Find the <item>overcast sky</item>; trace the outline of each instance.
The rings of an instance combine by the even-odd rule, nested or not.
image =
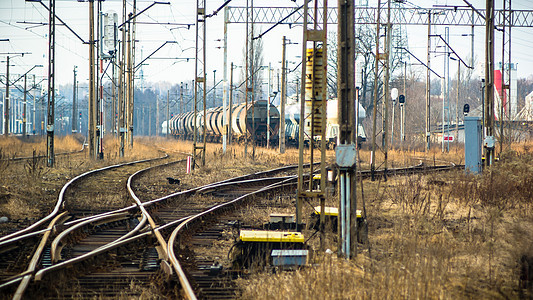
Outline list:
[[[24,57],[13,57],[10,74],[22,74],[36,64],[41,64],[45,67],[36,69],[35,75],[47,75],[48,39],[48,27],[34,23],[48,23],[48,12],[38,3],[19,0],[0,0],[0,39],[9,39],[9,42],[0,42],[0,52],[32,52]],[[166,41],[176,41],[176,44],[167,44],[152,57],[157,58],[194,58],[195,32],[194,27],[154,24],[139,24],[137,28],[137,63]],[[88,81],[88,48],[63,26],[57,26],[56,42],[57,46],[56,83],[63,84],[72,82],[72,70],[74,65],[78,66],[78,81]],[[187,61],[171,59],[150,59],[142,69],[145,82],[166,81],[176,83],[194,78],[194,60]],[[149,23],[176,23],[195,24],[196,0],[170,0],[170,5],[156,5],[138,17],[137,21]],[[210,83],[213,79],[213,70],[217,70],[217,81],[222,78],[223,58],[222,42],[218,40],[223,38],[223,12],[207,21],[207,77]],[[533,76],[533,62],[530,52],[533,47],[533,28],[515,28],[512,35],[513,62],[518,63],[518,78]],[[88,3],[71,0],[56,0],[56,14],[84,39],[88,41]],[[265,64],[272,63],[272,67],[279,68],[281,57],[281,43],[283,34],[296,43],[301,40],[301,26],[281,25],[263,37]],[[230,24],[228,31],[229,45],[228,49],[229,57],[228,61],[240,65],[242,61],[245,26],[241,24]],[[426,26],[407,26],[410,51],[425,61],[427,30]],[[450,27],[450,45],[466,60],[470,55],[470,37],[460,36],[471,32],[469,27]],[[482,61],[484,53],[484,28],[480,27],[475,29],[475,56]],[[263,1],[255,0],[254,6],[278,6],[295,7],[302,4],[303,0],[292,1],[288,0]],[[461,0],[438,1],[419,1],[411,0],[409,6],[431,7],[436,4],[441,5],[464,5]],[[102,3],[104,12],[115,11],[121,15],[122,0],[107,0]],[[289,61],[300,61],[297,56],[301,55],[301,44],[287,46],[287,56]],[[533,10],[533,2],[526,0],[512,0],[513,9],[524,9]],[[223,0],[206,0],[208,14],[223,4]],[[501,49],[501,35],[496,32],[496,61],[500,61]],[[154,1],[138,0],[136,5],[140,11]],[[481,0],[472,0],[471,2],[476,8],[484,9],[486,3]],[[247,1],[233,0],[229,6],[245,6]],[[439,26],[434,29],[436,34],[444,34],[444,26]],[[5,63],[0,63],[0,73],[5,74]],[[264,25],[257,29],[261,32],[266,30],[269,26]],[[496,3],[496,8],[501,8],[503,0]],[[336,6],[337,1],[329,1],[329,6]],[[327,31],[336,31],[336,26],[330,26]],[[452,65],[450,74],[455,74],[455,64]],[[129,11],[133,0],[127,0]],[[442,70],[442,66],[437,63],[434,68]],[[370,1],[369,6],[375,6],[376,1]],[[0,61],[5,61],[5,55],[0,55]]]

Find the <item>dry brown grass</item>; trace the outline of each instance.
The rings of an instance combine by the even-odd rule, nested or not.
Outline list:
[[[532,201],[533,156],[528,145],[519,145],[516,152],[507,152],[502,155],[500,162],[480,176],[466,175],[461,171],[423,176],[391,178],[386,182],[364,182],[369,226],[369,243],[360,247],[357,259],[347,262],[333,256],[319,255],[313,261],[313,266],[294,272],[272,274],[268,272],[253,275],[249,280],[239,280],[242,299],[357,299],[364,298],[387,299],[407,299],[522,298],[532,297],[531,290],[520,289],[521,263],[525,257],[533,258],[533,212]],[[335,237],[330,235],[328,247],[336,251]],[[357,196],[361,202],[361,190]],[[315,242],[313,248],[318,249]]]

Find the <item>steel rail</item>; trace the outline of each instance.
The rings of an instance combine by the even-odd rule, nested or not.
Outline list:
[[[149,224],[152,230],[153,235],[155,236],[159,243],[161,247],[156,247],[160,258],[167,260],[168,258],[168,254],[166,249],[167,245],[165,240],[160,232],[155,230],[157,227],[157,225],[150,214],[142,204],[141,200],[137,196],[133,191],[131,187],[131,182],[133,177],[134,177],[138,174],[145,172],[141,170],[133,174],[128,178],[127,185],[127,189],[137,205],[143,216],[146,217]]]
[[[294,177],[292,176],[287,176],[283,177],[273,177],[257,179],[248,179],[240,181],[227,182],[213,185],[203,188],[197,191],[198,193],[202,194],[206,194],[214,192],[224,187],[224,188],[228,187],[246,185],[261,182],[268,181],[277,182],[280,180],[289,179]]]
[[[87,220],[79,223],[67,229],[62,232],[52,241],[51,248],[51,257],[52,263],[57,262],[61,257],[61,252],[64,246],[62,240],[74,231],[90,224],[96,226],[107,223],[121,220],[128,219],[129,214],[125,213],[119,213],[110,215],[102,216],[96,218]]]
[[[193,222],[197,222],[207,216],[213,214],[218,211],[237,204],[242,201],[250,197],[259,193],[274,189],[281,184],[297,178],[297,176],[293,176],[293,177],[286,179],[277,184],[272,184],[268,186],[246,194],[235,199],[215,206],[205,211],[195,215],[182,222],[172,233],[169,239],[168,248],[169,260],[177,275],[185,295],[185,298],[192,300],[197,299],[193,289],[174,252],[174,247],[176,239],[182,230],[193,224]]]
[[[13,298],[15,300],[21,299],[25,290],[27,287],[31,279],[39,261],[40,261],[41,255],[51,233],[49,232],[44,233],[40,243],[32,258],[27,270],[30,274],[26,275],[22,278],[21,282],[14,295]],[[56,222],[61,222],[62,218],[68,217],[67,212],[63,212],[55,217],[48,226],[50,229],[54,226]]]
[[[235,205],[239,202],[244,200],[249,197],[263,192],[273,190],[278,188],[296,184],[294,182],[290,183],[290,181],[297,178],[295,175],[293,178],[289,178],[279,183],[274,183],[270,185],[253,192],[246,194],[235,199],[213,207],[210,209],[189,218],[181,223],[172,233],[169,239],[168,246],[168,251],[170,262],[176,272],[186,298],[189,299],[197,299],[193,289],[175,254],[174,249],[175,242],[181,231],[193,225],[193,222],[198,222],[205,217],[214,213],[219,210],[227,208],[229,206]],[[435,166],[424,168],[423,162],[413,167],[390,169],[389,173],[396,172],[401,170],[406,171],[427,171],[433,169],[436,171],[456,168],[461,166],[453,164],[450,166]],[[364,171],[363,174],[370,177],[370,171]]]
[[[133,231],[122,237],[114,241],[76,258],[62,262],[53,266],[43,269],[36,273],[35,279],[40,280],[45,273],[69,266],[97,255],[155,233],[160,234],[160,231],[167,228],[175,225],[187,220],[187,222],[192,221],[190,217],[184,217],[159,227],[153,228],[151,231],[142,233],[135,236],[127,236],[134,234]],[[170,199],[170,196],[177,196],[181,195],[192,194],[208,187],[218,185],[221,187],[228,185],[224,183],[232,181],[237,184],[251,183],[252,181],[248,179],[242,180],[242,178],[248,178],[256,176],[260,176],[288,170],[295,167],[293,165],[272,170],[264,171],[237,177],[185,191],[174,193],[148,202],[137,204],[121,210],[125,210],[140,207],[148,206],[155,203]],[[284,180],[280,183],[275,183],[248,194],[248,196],[270,189],[295,179],[295,176],[288,176],[277,179]],[[169,164],[160,165],[144,169],[137,172],[130,176],[129,181],[130,185],[129,192],[134,194],[131,188],[131,179],[145,171],[155,168]],[[243,196],[224,204],[218,205],[206,211],[208,213],[214,209],[235,203],[237,200],[247,198]],[[16,278],[0,286],[0,288],[23,280],[23,276],[28,272],[19,274],[20,278]],[[96,221],[95,218],[86,218],[86,221]],[[173,262],[173,266],[177,271],[179,275],[179,268],[177,268]],[[143,225],[139,224],[136,228],[138,231]],[[437,166],[432,168],[437,169],[439,167],[449,167],[447,166]],[[257,181],[264,181],[269,179],[260,179]],[[170,249],[171,245],[167,245],[167,248]],[[413,167],[418,169],[420,165]],[[143,219],[146,217],[143,212]],[[110,215],[106,213],[104,217]],[[50,228],[47,232],[51,232]],[[199,214],[204,216],[204,213]],[[181,228],[183,224],[179,226]]]
[[[124,245],[153,234],[160,234],[160,231],[176,225],[191,217],[189,216],[168,223],[162,226],[156,227],[150,231],[142,233],[129,237],[124,236],[116,240],[78,257],[68,260],[40,270],[35,274],[35,280],[41,280],[43,276],[47,273],[61,269],[75,264]],[[185,191],[178,192],[146,202],[128,207],[120,210],[130,209],[140,207],[149,206],[155,203],[162,202],[171,198],[184,195],[191,195],[195,193],[199,190],[210,186],[234,181],[235,182],[242,182],[247,180],[247,178],[258,176],[263,176],[296,168],[296,166],[287,166],[271,170],[259,172],[232,178],[218,182],[209,184],[196,188]],[[141,170],[130,176],[130,193],[134,193],[131,187],[131,179],[148,170],[163,166],[163,165],[156,166]],[[112,212],[99,215],[102,216],[109,216]],[[5,283],[5,285],[11,284],[17,280],[16,279],[11,282]],[[147,218],[147,214],[143,214],[143,218]],[[91,222],[94,218],[86,220]],[[113,212],[118,213],[118,210]],[[173,163],[173,162],[164,165],[166,165]]]
[[[0,237],[0,247],[6,243],[12,242],[11,239],[16,239],[16,237],[20,235],[28,232],[36,228],[49,220],[55,216],[59,211],[61,207],[64,203],[64,195],[68,187],[78,180],[82,178],[93,174],[99,172],[125,166],[168,158],[168,154],[165,154],[164,156],[157,158],[141,160],[120,164],[113,165],[89,171],[79,175],[75,177],[66,183],[61,190],[58,199],[55,206],[53,210],[50,214],[33,224],[26,228],[21,230],[2,237]]]

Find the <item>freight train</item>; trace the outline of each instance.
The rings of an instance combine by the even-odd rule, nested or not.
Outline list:
[[[245,103],[234,105],[232,109],[231,126],[232,141],[236,142],[240,142],[244,141],[246,132],[250,138],[255,129],[255,142],[259,145],[266,145],[267,137],[267,101],[263,100],[259,100],[254,103],[249,103],[247,109]],[[223,107],[215,107],[206,110],[205,133],[207,142],[220,142],[225,131],[223,120]],[[188,113],[179,114],[171,118],[169,126],[170,134],[178,138],[192,140],[194,133],[194,122],[195,124],[194,112],[186,112]],[[268,113],[270,125],[270,144],[277,144],[278,138],[279,123],[280,118],[278,109],[274,106],[270,106]],[[196,124],[199,136],[203,136],[203,109],[197,113]],[[163,133],[166,134],[166,121],[163,124]]]
[[[244,103],[233,106],[231,122],[232,142],[242,142],[245,138],[245,133],[248,133],[248,137],[252,136],[253,129],[255,128],[255,141],[257,145],[266,145],[267,135],[267,101],[263,100],[259,100],[253,104],[249,103],[246,111]],[[299,141],[299,131],[300,105],[296,103],[286,105],[285,122],[285,138],[287,146],[291,146],[298,147]],[[186,112],[188,113],[179,114],[171,118],[169,125],[170,134],[175,137],[181,139],[192,140],[194,132],[194,112]],[[220,142],[225,129],[223,125],[223,111],[222,107],[209,108],[206,112],[206,140],[209,142]],[[336,144],[339,131],[339,126],[337,122],[337,100],[328,100],[326,136],[328,146],[331,150]],[[279,138],[278,134],[280,122],[280,115],[278,107],[271,105],[269,110],[270,120],[270,145],[274,145],[278,144]],[[358,143],[359,148],[366,139],[365,131],[360,121],[365,117],[365,111],[360,105],[359,110]],[[198,111],[196,120],[198,135],[202,137],[203,123],[203,111]],[[162,133],[166,135],[167,125],[167,121],[162,122]],[[255,119],[252,113],[252,107],[255,112]],[[308,138],[304,143],[308,146]]]
[[[300,112],[301,108],[299,103],[295,102],[287,105],[285,115],[285,126],[286,144],[292,146],[298,147],[299,141],[299,132]],[[339,132],[337,98],[328,100],[327,108],[326,139],[327,147],[333,149],[336,145]],[[357,140],[358,148],[361,148],[362,144],[366,141],[366,136],[365,131],[361,123],[366,116],[366,111],[359,103],[358,134]],[[307,133],[304,137],[304,143],[308,145]]]

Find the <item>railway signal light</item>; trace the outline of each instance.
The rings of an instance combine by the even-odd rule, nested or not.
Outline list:
[[[399,102],[400,104],[404,104],[405,102],[405,96],[403,95],[399,95]]]
[[[465,116],[468,115],[470,107],[469,108],[469,104],[465,104],[463,108],[463,112]]]

